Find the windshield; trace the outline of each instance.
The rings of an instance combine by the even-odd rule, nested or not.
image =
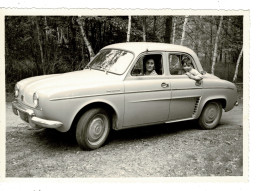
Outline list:
[[[134,56],[133,54],[127,51],[121,50],[116,50],[108,49],[106,50],[102,50],[94,59],[88,66],[88,68],[105,71],[105,72],[109,72],[117,74],[123,74],[129,65],[132,60]]]

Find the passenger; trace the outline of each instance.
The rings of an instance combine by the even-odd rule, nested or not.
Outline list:
[[[192,63],[190,59],[188,57],[184,57],[182,60],[182,64],[183,68],[184,69],[186,73],[185,74],[190,78],[194,80],[199,81],[203,79],[203,77],[197,70],[192,67]]]
[[[145,64],[145,66],[146,70],[145,75],[158,75],[155,70],[155,64],[153,59],[148,59]]]

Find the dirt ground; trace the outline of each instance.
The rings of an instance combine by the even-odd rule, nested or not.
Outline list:
[[[213,130],[199,130],[193,121],[191,121],[145,127],[112,132],[106,145],[94,151],[82,151],[78,146],[74,137],[67,133],[61,133],[54,130],[46,129],[34,129],[29,127],[25,123],[12,113],[11,102],[6,102],[6,177],[95,177],[106,178],[111,177],[115,178],[120,177],[181,177],[204,176],[243,176],[243,100],[241,95],[242,89],[240,88],[239,106],[235,107],[232,111],[226,113],[224,112],[219,126]]]

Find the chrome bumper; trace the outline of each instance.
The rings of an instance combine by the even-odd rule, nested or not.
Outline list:
[[[13,101],[12,104],[12,108],[13,112],[15,115],[19,115],[22,120],[30,124],[30,126],[35,127],[53,128],[54,129],[61,127],[63,125],[61,122],[57,121],[48,120],[40,118],[35,116],[35,114],[33,110],[24,108],[19,102],[15,101]]]

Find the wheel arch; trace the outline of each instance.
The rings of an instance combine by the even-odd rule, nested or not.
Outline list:
[[[227,104],[227,99],[224,97],[211,97],[213,98],[209,98],[203,101],[205,102],[202,103],[197,116],[198,117],[200,116],[203,110],[206,105],[207,104],[212,101],[216,101],[221,103],[222,108],[225,109]]]
[[[108,113],[108,114],[111,118],[111,127],[112,129],[116,129],[117,125],[118,116],[116,110],[110,104],[100,101],[95,101],[97,102],[93,102],[86,105],[79,110],[75,116],[71,124],[70,130],[71,129],[76,129],[77,124],[81,116],[86,112],[91,109],[96,108],[101,108],[105,109]]]

